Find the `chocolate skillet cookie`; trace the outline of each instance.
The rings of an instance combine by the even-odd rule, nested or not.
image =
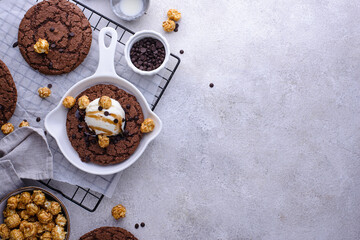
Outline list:
[[[5,64],[0,60],[0,126],[1,126],[6,123],[10,119],[14,112],[16,107],[17,97],[17,92],[15,84],[11,75],[10,72]]]
[[[20,23],[18,35],[18,44],[21,54],[31,67],[45,74],[56,75],[70,72],[83,62],[90,49],[92,40],[92,32],[90,24],[88,20],[80,9],[74,4],[65,0],[46,0],[37,4],[29,9]],[[47,48],[40,52],[35,51],[34,46],[40,39],[43,41],[41,46]]]
[[[140,105],[136,99],[136,97],[112,85],[100,84],[88,88],[77,96],[75,105],[68,111],[66,124],[68,137],[74,149],[78,152],[79,156],[83,162],[92,162],[101,165],[109,165],[121,162],[129,158],[134,153],[140,142],[142,135],[140,128],[144,118],[142,110]],[[109,146],[105,148],[101,148],[98,143],[98,135],[88,127],[85,121],[85,109],[79,110],[78,99],[85,94],[91,102],[92,101],[103,96],[107,96],[119,102],[125,113],[125,127],[123,133],[113,136],[109,136],[110,141]]]
[[[133,234],[126,230],[122,228],[118,227],[100,227],[80,237],[80,240],[138,240]]]

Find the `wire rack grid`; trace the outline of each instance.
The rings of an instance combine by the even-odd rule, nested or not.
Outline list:
[[[119,59],[118,63],[115,67],[117,72],[123,77],[130,80],[143,94],[147,100],[152,110],[154,110],[166,89],[177,69],[180,63],[180,58],[177,56],[171,53],[169,61],[165,68],[153,77],[147,77],[141,76],[129,70],[129,69],[126,65],[125,59],[123,56],[123,47],[130,36],[134,34],[134,32],[126,27],[117,23],[93,9],[76,0],[68,0],[78,6],[83,12],[88,19],[93,29],[93,37],[95,38],[100,30],[104,27],[113,27],[118,33],[118,48],[120,47],[121,51],[116,51],[115,59]],[[39,181],[52,190],[60,194],[64,197],[88,211],[92,212],[96,211],[104,196],[88,188],[84,188],[80,186],[76,186],[50,179],[45,181]],[[106,183],[108,183],[112,180],[102,176],[96,176]],[[62,153],[56,149],[54,155]],[[110,41],[111,36],[108,36],[108,41]],[[143,78],[149,78],[145,82]]]

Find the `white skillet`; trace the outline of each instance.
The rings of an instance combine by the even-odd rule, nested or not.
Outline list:
[[[114,64],[114,59],[117,42],[117,33],[114,28],[106,27],[101,30],[99,34],[99,65],[94,75],[80,81],[70,88],[63,97],[56,108],[51,111],[45,118],[45,128],[53,138],[54,137],[61,151],[71,164],[80,169],[91,174],[106,175],[117,173],[131,166],[141,155],[149,144],[160,132],[162,128],[162,123],[158,116],[151,110],[145,98],[139,90],[132,84],[126,80],[118,76],[115,71]],[[81,161],[77,153],[72,146],[68,138],[66,128],[67,109],[62,104],[62,102],[66,96],[71,96],[75,97],[88,88],[98,84],[112,84],[122,89],[135,96],[140,104],[145,118],[150,118],[154,120],[155,124],[155,128],[153,132],[144,134],[136,151],[125,161],[114,165],[102,166],[91,163],[86,163]],[[105,34],[109,34],[112,38],[109,47],[106,46],[104,42]]]

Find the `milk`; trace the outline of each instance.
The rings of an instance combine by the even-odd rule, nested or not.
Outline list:
[[[128,16],[135,16],[140,13],[143,9],[144,5],[143,0],[120,0],[119,6],[122,13]]]

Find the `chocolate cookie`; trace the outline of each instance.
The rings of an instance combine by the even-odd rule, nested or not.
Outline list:
[[[16,87],[10,72],[6,65],[0,60],[0,126],[6,123],[12,116],[14,112],[16,107],[17,97],[17,92]]]
[[[66,0],[46,0],[37,4],[29,9],[20,23],[18,35],[18,45],[21,53],[30,66],[44,74],[56,75],[70,72],[83,62],[90,49],[92,40],[92,30],[88,20],[80,9],[74,4]],[[35,52],[34,47],[39,38],[47,40],[49,44],[49,50],[48,54]]]
[[[118,227],[100,227],[80,237],[80,240],[137,240],[137,239],[133,234],[122,228]]]
[[[140,105],[136,99],[136,97],[112,85],[99,84],[89,88],[77,96],[75,105],[68,111],[66,124],[68,137],[74,149],[78,152],[79,156],[83,162],[92,162],[101,165],[107,165],[119,163],[129,158],[134,152],[138,146],[142,137],[142,134],[140,130],[141,124],[144,120],[143,112]],[[125,126],[123,134],[121,134],[114,136],[110,136],[110,145],[106,148],[101,148],[98,143],[97,135],[90,129],[88,127],[85,121],[85,110],[80,110],[78,107],[78,98],[84,95],[88,95],[90,101],[105,95],[118,101],[125,112]]]

